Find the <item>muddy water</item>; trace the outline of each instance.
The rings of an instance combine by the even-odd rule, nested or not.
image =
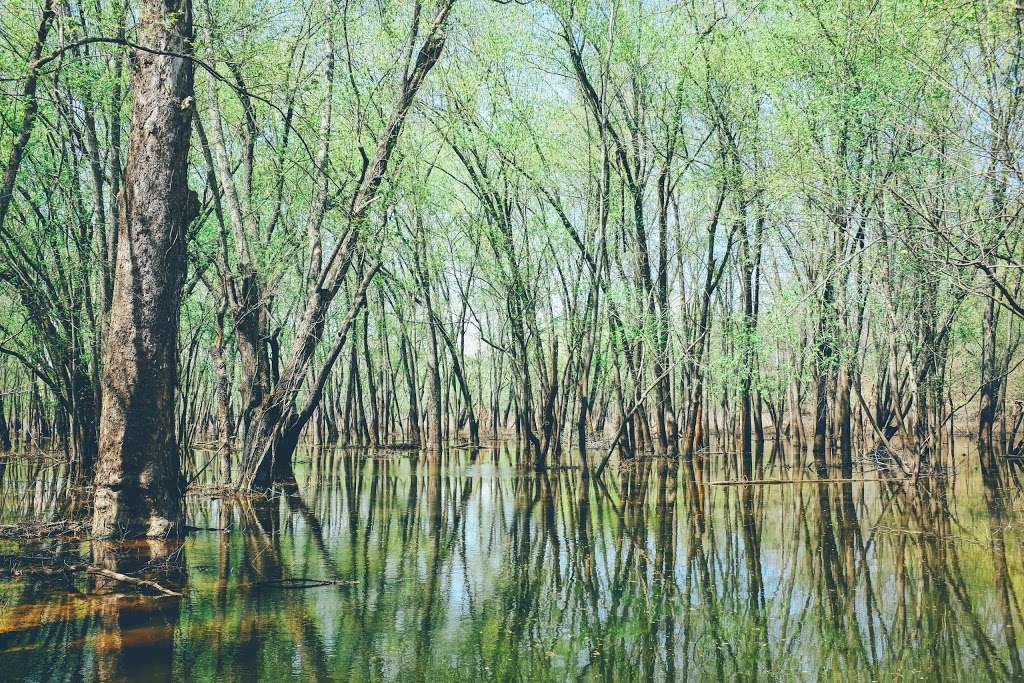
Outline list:
[[[299,487],[256,498],[190,496],[189,522],[199,528],[182,543],[91,544],[87,541],[0,542],[0,679],[7,680],[574,680],[734,680],[1006,680],[1024,677],[1021,610],[1024,518],[1012,477],[985,478],[965,459],[950,482],[923,480],[916,490],[888,483],[707,485],[732,476],[713,463],[698,486],[686,466],[651,459],[605,475],[603,482],[581,480],[577,469],[536,475],[517,466],[515,451],[504,447],[434,456],[333,451],[309,454],[299,468]],[[73,506],[60,462],[9,461],[0,480],[0,524],[58,519]],[[148,597],[93,575],[10,571],[31,556],[57,553],[153,579],[184,592],[184,597]],[[764,480],[811,476],[780,465],[757,473]]]

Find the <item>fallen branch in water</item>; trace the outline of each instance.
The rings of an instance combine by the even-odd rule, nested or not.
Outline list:
[[[89,527],[89,521],[78,519],[65,519],[56,521],[35,523],[31,522],[14,525],[5,524],[0,526],[0,539],[31,540],[69,536],[80,536],[85,534]]]
[[[237,499],[244,498],[272,498],[274,494],[274,490],[262,491],[245,491],[239,492],[234,484],[212,484],[208,485],[204,484],[193,484],[186,489],[186,495],[200,497]]]
[[[325,586],[347,586],[356,585],[358,582],[354,580],[320,579],[287,578],[263,581],[258,583],[259,586],[271,586],[289,589],[301,589]]]
[[[83,571],[89,574],[101,576],[112,580],[141,588],[148,588],[169,597],[183,597],[182,593],[170,590],[155,582],[150,580],[140,579],[116,572],[93,565],[76,564],[66,565],[67,571]]]
[[[709,482],[705,485],[712,486],[755,484],[762,485],[785,484],[822,484],[845,483],[870,482],[882,482],[901,481],[900,479],[890,478],[832,478],[828,479],[787,479],[727,480]]]

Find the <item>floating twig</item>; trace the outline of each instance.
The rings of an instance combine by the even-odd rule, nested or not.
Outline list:
[[[89,574],[101,576],[119,582],[141,588],[148,588],[156,591],[165,596],[172,597],[183,597],[182,593],[170,590],[153,581],[133,577],[100,567],[94,565],[73,564],[65,566],[68,571],[83,571]]]
[[[757,485],[792,484],[823,484],[846,483],[871,482],[902,481],[900,479],[888,478],[831,478],[829,479],[773,479],[725,480],[709,482],[705,485],[714,486],[758,484]]]

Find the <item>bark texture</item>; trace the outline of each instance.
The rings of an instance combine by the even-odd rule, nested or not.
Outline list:
[[[136,50],[134,56],[132,127],[121,202],[121,218],[110,321],[103,357],[100,451],[95,483],[93,533],[97,536],[168,536],[183,532],[182,502],[183,486],[174,421],[178,317],[185,262],[186,230],[196,211],[196,198],[187,185],[187,159],[191,130],[193,82],[193,64],[185,56],[191,51],[192,15],[190,0],[143,0],[138,42],[156,52]]]

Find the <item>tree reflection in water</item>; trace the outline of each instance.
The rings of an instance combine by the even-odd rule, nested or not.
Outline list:
[[[71,544],[62,551],[126,573],[142,568],[186,589],[183,599],[140,597],[95,579],[37,581],[11,576],[0,582],[0,654],[4,679],[25,680],[243,680],[292,678],[328,680],[549,679],[938,679],[1003,680],[1023,677],[1020,642],[1021,516],[1005,494],[1006,474],[962,471],[952,484],[922,480],[916,489],[885,483],[709,486],[720,466],[707,461],[637,460],[596,480],[573,468],[538,474],[517,466],[515,448],[504,446],[473,452],[402,454],[328,450],[309,453],[298,484],[266,497],[189,498],[190,522],[200,528],[182,544]],[[6,522],[61,514],[70,503],[60,468],[47,475],[14,460],[3,472],[0,518]],[[773,474],[758,453],[755,477]],[[297,579],[330,581],[314,587]],[[28,490],[19,482],[44,482]]]

